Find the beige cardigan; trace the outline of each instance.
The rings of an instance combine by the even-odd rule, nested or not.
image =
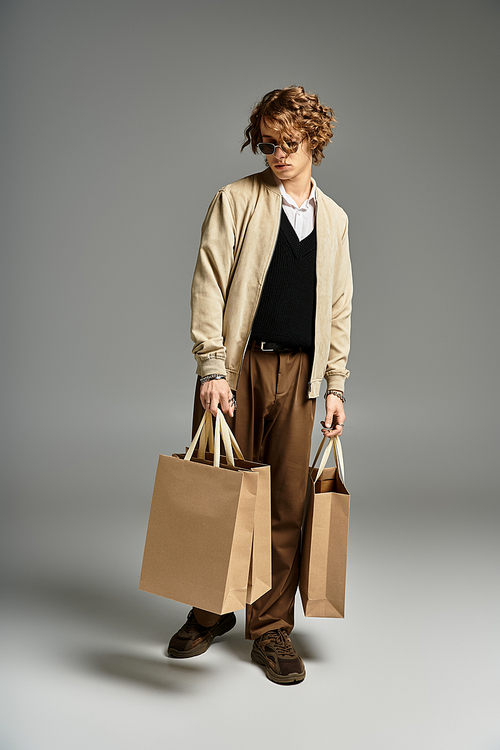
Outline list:
[[[192,285],[191,300],[192,317],[191,336],[194,343],[193,351],[199,376],[216,373],[226,375],[230,388],[236,391],[242,363],[265,278],[278,235],[281,213],[281,195],[270,168],[230,184],[220,190],[212,201],[202,227],[201,242]],[[348,218],[343,210],[317,187],[317,266],[315,347],[308,392],[310,399],[319,396],[321,380],[325,376],[328,389],[344,390],[344,383],[349,374],[346,366],[350,343],[350,325],[352,290],[352,278],[348,244]]]

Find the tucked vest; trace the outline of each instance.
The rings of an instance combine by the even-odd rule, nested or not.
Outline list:
[[[252,327],[252,339],[277,343],[312,350],[314,346],[314,331],[316,296],[316,225],[310,234],[301,241],[282,209],[280,227],[275,247],[262,290],[259,304]]]

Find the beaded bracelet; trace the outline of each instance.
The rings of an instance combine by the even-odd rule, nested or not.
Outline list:
[[[200,378],[200,384],[203,384],[212,380],[219,380],[223,379],[226,380],[226,376],[222,374],[211,374]]]
[[[338,391],[334,390],[327,390],[324,397],[326,401],[326,399],[328,395],[334,395],[339,398],[342,402],[342,403],[346,403],[346,400],[342,393]]]

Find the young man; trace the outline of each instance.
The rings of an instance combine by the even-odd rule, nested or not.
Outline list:
[[[301,526],[304,508],[315,405],[323,376],[327,382],[326,409],[322,432],[328,437],[342,434],[345,418],[343,394],[350,337],[352,283],[346,213],[317,187],[311,175],[313,164],[320,164],[335,122],[333,111],[299,86],[268,92],[252,111],[243,146],[266,155],[268,168],[220,189],[210,206],[202,228],[201,243],[192,286],[192,334],[198,377],[193,424],[197,427],[205,409],[215,415],[220,406],[247,459],[271,465],[272,539],[272,589],[246,609],[246,638],[253,640],[252,660],[264,667],[267,678],[279,684],[296,684],[305,678],[305,668],[289,637],[294,625],[294,601],[299,578]],[[167,654],[181,659],[205,652],[214,638],[234,627],[235,614],[220,615],[192,608],[185,625],[171,638]]]

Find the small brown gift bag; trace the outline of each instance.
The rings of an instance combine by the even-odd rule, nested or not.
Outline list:
[[[344,474],[341,444],[339,438],[331,438],[324,452],[318,470],[314,468],[326,440],[324,437],[310,470],[308,485],[308,494],[303,532],[301,566],[299,587],[305,616],[343,618],[344,612],[350,497],[344,483]],[[332,447],[335,455],[336,466],[332,468],[325,468]]]
[[[195,447],[210,415],[206,412],[186,455],[160,456],[153,494],[139,588],[211,612],[222,614],[246,607],[256,508],[260,473],[247,468],[235,466],[232,448],[221,411],[217,414],[213,458],[211,462],[201,459],[192,459]],[[227,464],[220,463],[220,436],[224,442]]]

